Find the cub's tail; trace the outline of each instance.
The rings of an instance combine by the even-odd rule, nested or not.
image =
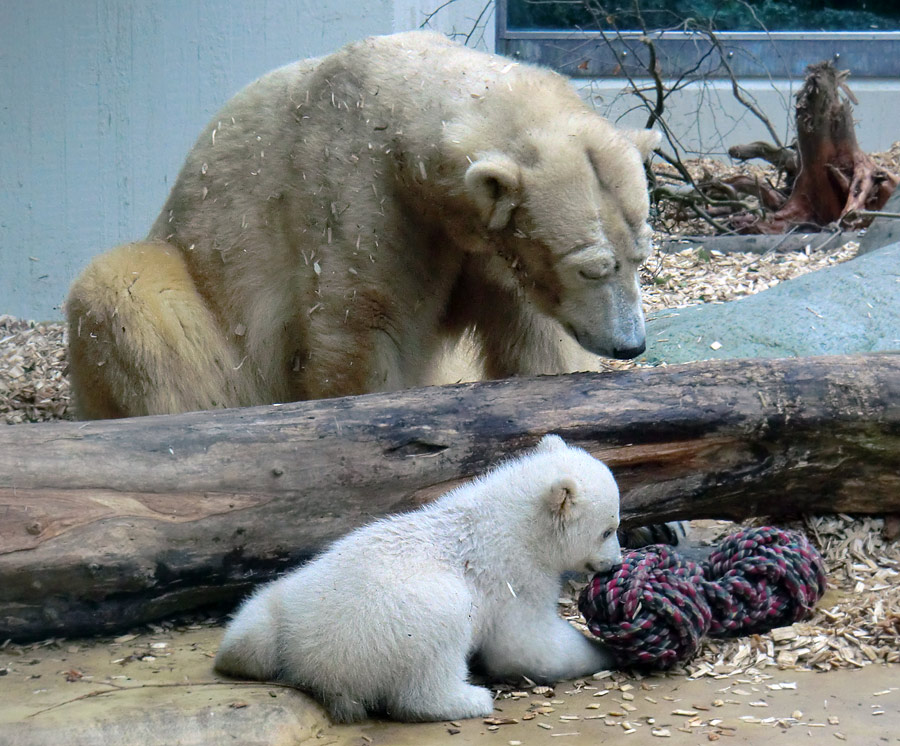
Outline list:
[[[279,600],[276,586],[268,585],[258,591],[245,601],[229,625],[216,656],[214,666],[219,672],[236,677],[263,680],[277,680],[280,667],[278,637]]]

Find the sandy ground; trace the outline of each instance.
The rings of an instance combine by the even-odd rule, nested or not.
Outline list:
[[[302,693],[278,685],[230,681],[214,674],[211,663],[223,629],[213,624],[123,636],[112,640],[64,641],[37,647],[5,647],[0,653],[0,744],[15,746],[114,743],[118,746],[166,744],[286,744],[311,743],[345,746],[438,744],[571,745],[662,741],[672,744],[696,744],[722,740],[728,744],[809,743],[900,744],[900,666],[882,665],[821,673],[769,670],[757,674],[700,678],[601,674],[592,679],[557,684],[553,689],[529,687],[497,693],[495,719],[419,724],[373,721],[351,726],[333,726],[315,702]]]

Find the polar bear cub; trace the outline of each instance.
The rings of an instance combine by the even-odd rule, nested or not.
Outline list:
[[[223,673],[258,679],[278,679],[309,690],[321,698],[336,721],[362,720],[370,710],[401,720],[450,720],[489,715],[494,709],[490,690],[469,683],[468,661],[475,657],[492,680],[523,676],[545,682],[586,675],[611,666],[612,658],[600,644],[584,636],[556,614],[562,571],[598,571],[621,561],[616,533],[619,521],[619,493],[609,469],[582,449],[570,446],[557,436],[548,434],[529,454],[502,464],[478,480],[459,487],[416,511],[380,520],[349,534],[312,562],[259,589],[241,608],[228,627],[214,665]]]

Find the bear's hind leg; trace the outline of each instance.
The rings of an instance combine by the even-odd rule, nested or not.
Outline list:
[[[361,702],[355,700],[344,692],[336,695],[326,694],[321,695],[323,702],[331,718],[334,722],[343,724],[360,722],[366,719],[368,713],[365,705]]]
[[[467,681],[468,671],[465,664],[452,671],[440,670],[444,667],[435,661],[433,666],[421,671],[421,676],[410,680],[407,686],[394,693],[387,703],[386,710],[391,717],[406,721],[434,721],[464,719],[489,716],[493,711],[493,696],[489,689],[471,684]]]
[[[380,697],[387,712],[392,718],[411,721],[434,721],[488,716],[493,710],[493,699],[490,690],[469,684],[468,658],[474,645],[472,621],[473,599],[466,584],[462,579],[443,572],[429,573],[421,569],[415,580],[407,583],[403,600],[405,607],[416,609],[415,620],[405,620],[393,629],[394,636],[403,642],[391,661],[384,660],[390,671],[381,688]]]
[[[236,355],[218,327],[213,314],[200,295],[179,251],[166,243],[147,241],[122,246],[96,258],[74,282],[65,306],[69,325],[69,360],[73,394],[79,418],[92,419],[181,412],[245,404],[239,392]]]

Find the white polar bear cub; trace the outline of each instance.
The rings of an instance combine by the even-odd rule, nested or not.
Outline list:
[[[556,614],[562,571],[597,571],[619,563],[621,555],[616,533],[619,521],[619,490],[608,468],[582,449],[571,447],[556,435],[548,435],[526,456],[502,464],[478,480],[459,487],[414,512],[383,519],[349,534],[312,562],[261,588],[243,604],[226,631],[214,665],[223,673],[258,679],[278,679],[312,691],[324,701],[335,721],[362,720],[370,710],[401,720],[450,720],[489,715],[494,709],[490,690],[469,683],[468,661],[475,655],[490,678],[526,677],[545,682],[586,675],[611,666],[612,658],[600,644],[584,636]]]

